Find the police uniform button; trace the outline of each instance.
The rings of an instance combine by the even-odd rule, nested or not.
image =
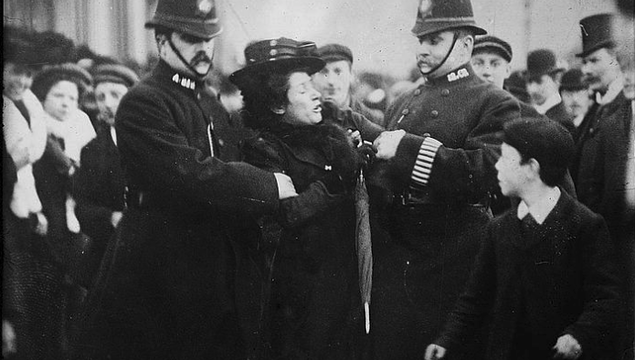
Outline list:
[[[405,108],[407,109],[402,110],[402,115],[407,115],[409,113],[409,109]]]
[[[414,92],[414,95],[417,96],[421,94],[421,90],[420,89],[416,89]]]
[[[450,93],[449,89],[443,89],[441,93],[443,97],[444,96],[448,96]]]
[[[219,146],[222,147],[226,144],[225,143],[222,139],[219,139],[218,142]]]
[[[431,112],[431,116],[435,118],[438,117],[439,113],[437,110],[432,110]]]
[[[201,94],[200,93],[196,95],[196,98],[199,100],[201,100]]]
[[[423,137],[430,137],[431,135],[431,134],[427,132],[423,134]]]

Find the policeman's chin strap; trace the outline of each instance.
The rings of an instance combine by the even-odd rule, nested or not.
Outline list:
[[[171,37],[168,37],[167,40],[170,46],[173,51],[184,65],[191,71],[201,80],[207,76],[212,68],[211,64],[207,72],[203,74],[200,73],[196,71],[194,67],[188,62],[185,59],[177,48],[176,48],[171,39]]]
[[[445,63],[449,57],[458,39],[456,32],[453,32],[453,39],[452,44],[448,51],[446,55],[440,63],[428,72],[422,72],[423,75],[426,76],[433,73]]]

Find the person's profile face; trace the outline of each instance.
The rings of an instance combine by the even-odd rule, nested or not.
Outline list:
[[[473,54],[471,58],[471,63],[475,72],[480,78],[493,84],[502,89],[505,79],[509,78],[511,71],[511,67],[508,61],[507,61],[498,54],[490,52],[480,51],[480,52]]]
[[[319,72],[313,75],[313,82],[316,88],[322,95],[322,99],[332,101],[340,107],[349,107],[349,97],[352,80],[351,63],[345,60],[339,60],[326,63],[325,67]]]
[[[501,155],[495,165],[495,167],[498,173],[497,178],[502,194],[509,197],[518,197],[523,187],[528,182],[527,170],[528,172],[528,164],[522,164],[521,160],[522,160],[520,153],[513,147],[505,143],[502,143],[501,148]]]
[[[616,79],[619,74],[619,64],[614,54],[605,48],[601,48],[584,57],[583,60],[582,70],[584,74],[584,80],[588,85],[592,91],[604,89],[609,86],[612,81]]]
[[[116,112],[120,102],[123,97],[128,91],[128,87],[120,83],[108,82],[100,82],[95,86],[94,93],[99,113],[99,119],[111,126],[113,126]]]
[[[322,108],[320,100],[320,93],[315,89],[310,76],[305,72],[292,72],[289,77],[289,88],[287,92],[288,104],[284,106],[283,112],[282,121],[297,125],[311,125],[316,124],[322,121],[322,117],[321,112]]]
[[[60,121],[65,121],[71,113],[77,110],[79,105],[78,106],[79,93],[77,85],[73,82],[65,80],[61,80],[51,87],[46,96],[42,104],[45,111],[54,118]]]
[[[452,54],[448,58],[438,69],[434,70],[437,66],[443,62],[449,52],[454,50],[456,46],[453,48],[455,32],[451,31],[442,31],[418,37],[419,43],[417,54],[417,64],[422,74],[432,76],[441,75],[453,70],[456,64],[451,61]]]

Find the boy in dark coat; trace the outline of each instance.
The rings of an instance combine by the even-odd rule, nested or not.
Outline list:
[[[549,359],[556,358],[575,359],[582,358],[595,359],[604,358],[610,348],[608,335],[614,325],[618,302],[618,286],[613,261],[613,252],[606,225],[602,217],[592,212],[555,185],[560,181],[574,152],[573,139],[566,129],[557,123],[543,119],[524,118],[508,123],[503,130],[502,156],[496,164],[499,182],[503,195],[521,198],[518,205],[490,223],[470,280],[439,337],[426,350],[426,359],[439,359],[459,348],[464,339],[471,337],[486,318],[490,323],[490,333],[485,355],[487,359]]]

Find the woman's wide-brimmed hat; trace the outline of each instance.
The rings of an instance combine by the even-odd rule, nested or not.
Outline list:
[[[253,87],[259,84],[262,76],[272,73],[286,73],[298,69],[305,69],[310,75],[320,70],[325,66],[325,62],[317,56],[315,43],[307,41],[298,41],[291,39],[282,37],[277,39],[264,40],[255,42],[250,44],[246,47],[244,52],[246,61],[245,67],[232,73],[229,78],[232,83],[242,90]]]
[[[65,64],[54,65],[45,67],[35,75],[31,89],[34,94],[42,101],[43,101],[50,90],[54,85],[61,81],[69,81],[76,84],[80,93],[80,94],[93,84],[93,79],[89,72],[80,66],[74,63],[63,63]]]

